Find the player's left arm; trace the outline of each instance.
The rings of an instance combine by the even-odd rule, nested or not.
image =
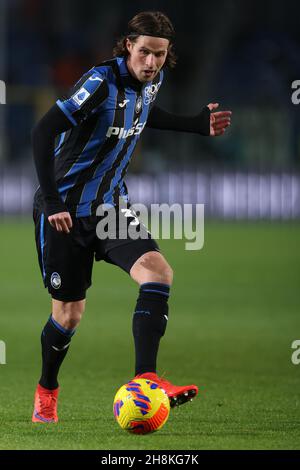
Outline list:
[[[196,116],[182,116],[170,113],[156,106],[151,109],[147,122],[147,127],[165,130],[172,130],[196,133],[207,136],[218,136],[223,135],[225,131],[231,124],[231,116],[232,112],[228,110],[215,112],[213,111],[219,107],[219,103],[210,103],[203,108]]]

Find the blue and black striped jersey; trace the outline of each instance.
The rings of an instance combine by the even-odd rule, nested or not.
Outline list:
[[[94,67],[81,78],[66,98],[56,101],[59,107],[72,123],[72,128],[60,135],[55,151],[55,176],[59,193],[66,206],[72,215],[79,217],[95,215],[98,205],[104,203],[117,205],[120,197],[127,201],[128,197],[124,177],[128,168],[134,148],[145,126],[151,105],[154,101],[163,79],[162,70],[153,81],[143,84],[134,79],[129,73],[126,64],[126,58],[118,57]]]

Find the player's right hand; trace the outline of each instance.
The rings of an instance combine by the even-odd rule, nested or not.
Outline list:
[[[57,230],[59,232],[70,233],[70,229],[71,229],[73,225],[71,216],[69,212],[59,212],[61,213],[54,214],[48,217],[48,220],[51,226]]]

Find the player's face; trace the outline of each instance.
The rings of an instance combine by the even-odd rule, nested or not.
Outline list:
[[[130,72],[133,76],[141,82],[148,82],[153,80],[163,66],[166,60],[168,52],[169,42],[167,39],[148,36],[140,36],[133,42],[128,39],[126,45],[129,52],[129,55],[127,59],[127,65]]]

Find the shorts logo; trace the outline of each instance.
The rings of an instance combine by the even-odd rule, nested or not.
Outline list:
[[[53,272],[51,276],[51,281],[50,279],[51,284],[54,289],[59,289],[61,286],[61,279],[60,275],[56,272]]]
[[[135,109],[135,113],[138,114],[141,112],[142,106],[142,98],[143,97],[139,96],[136,102]]]
[[[73,101],[79,105],[80,106],[87,100],[90,95],[90,94],[83,86],[79,91],[72,96]]]

